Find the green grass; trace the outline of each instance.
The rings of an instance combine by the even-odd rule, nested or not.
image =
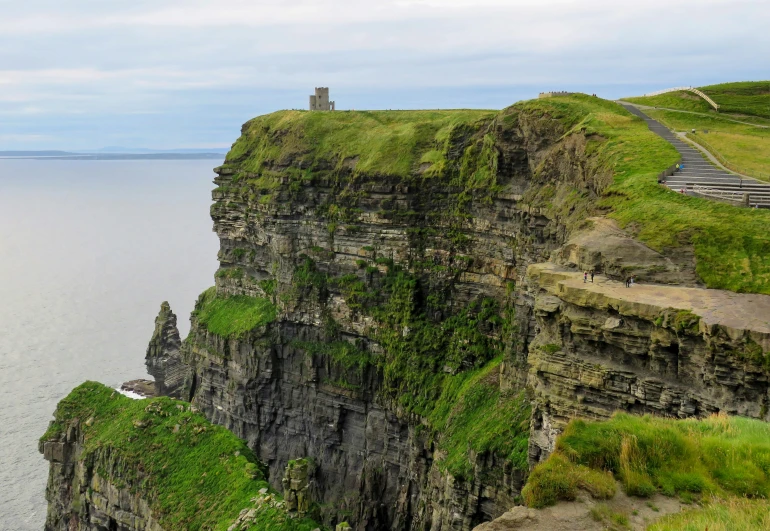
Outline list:
[[[720,84],[701,87],[698,88],[707,95],[720,106],[719,114],[736,115],[742,117],[753,117],[770,119],[770,81],[759,81],[757,82],[740,82]],[[704,100],[692,92],[686,91],[677,91],[650,97],[634,97],[622,98],[627,101],[644,105],[689,111],[716,114],[715,110]]]
[[[733,113],[756,116],[770,119],[770,81],[761,81],[757,82],[740,82],[720,84],[702,87],[700,89],[720,105],[720,112],[727,113]]]
[[[277,309],[273,303],[267,299],[245,296],[217,297],[216,288],[212,287],[207,290],[199,297],[194,313],[200,323],[206,326],[211,333],[227,338],[238,337],[256,328],[273,322],[277,314]]]
[[[474,131],[494,116],[497,111],[467,110],[447,111],[350,111],[327,113],[296,111],[282,111],[256,118],[245,124],[243,133],[227,155],[225,166],[233,166],[242,171],[264,176],[264,170],[274,166],[292,165],[305,168],[312,167],[322,160],[336,167],[349,163],[356,174],[363,173],[409,177],[423,164],[441,167],[446,161],[442,148],[452,137]]]
[[[571,422],[557,441],[555,452],[533,470],[524,492],[525,500],[533,506],[542,506],[560,499],[574,499],[574,495],[564,495],[561,490],[554,493],[553,482],[560,477],[585,476],[589,470],[595,473],[612,473],[630,495],[647,496],[660,492],[668,496],[702,494],[767,498],[770,493],[770,424],[761,421],[737,417],[713,416],[703,420],[674,420],[647,416],[641,417],[618,413],[611,420],[600,422],[577,420]],[[605,486],[602,480],[589,489]]]
[[[704,507],[691,510],[686,510],[679,514],[667,516],[647,527],[647,531],[754,531],[770,529],[770,504],[764,500],[752,500],[735,498],[723,501],[717,500]]]
[[[600,135],[606,140],[597,147],[593,155],[605,166],[612,169],[614,176],[612,185],[605,189],[598,204],[609,210],[608,215],[617,220],[622,227],[631,228],[637,238],[656,250],[674,249],[690,242],[694,247],[697,273],[707,286],[741,292],[770,293],[770,211],[745,209],[676,193],[658,185],[656,181],[657,173],[677,162],[678,154],[670,144],[648,130],[644,122],[613,103],[581,96],[574,97],[538,100],[521,104],[521,109],[540,109],[547,112],[573,130]]]
[[[75,389],[59,403],[55,413],[55,420],[41,441],[55,440],[77,418],[84,435],[83,451],[79,458],[83,462],[96,467],[96,472],[117,487],[139,492],[148,503],[161,526],[168,531],[226,530],[238,516],[242,509],[256,507],[251,501],[261,488],[268,487],[262,466],[246,444],[226,429],[209,423],[202,415],[192,411],[190,404],[172,399],[132,400],[99,383],[86,382]],[[311,520],[288,520],[283,510],[265,507],[259,514],[258,520],[249,530],[254,531],[310,531],[319,526]]]
[[[442,391],[436,407],[428,417],[431,427],[441,434],[439,447],[445,454],[439,458],[442,466],[456,477],[472,477],[472,465],[469,459],[469,450],[479,454],[491,452],[508,460],[516,469],[523,470],[527,468],[528,435],[531,410],[528,398],[523,391],[513,390],[501,391],[499,383],[499,369],[502,358],[497,358],[479,369],[445,379]]]

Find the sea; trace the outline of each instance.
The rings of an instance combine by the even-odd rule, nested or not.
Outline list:
[[[161,303],[167,300],[176,314],[183,339],[189,331],[189,316],[198,294],[214,283],[218,245],[209,214],[215,160],[30,160],[0,159],[0,531],[41,531],[46,515],[45,487],[49,465],[38,452],[38,438],[44,433],[59,400],[84,381],[93,380],[117,387],[124,381],[145,377],[144,356]]]

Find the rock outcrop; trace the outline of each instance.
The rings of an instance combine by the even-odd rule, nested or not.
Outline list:
[[[84,443],[81,422],[94,423],[94,418],[83,420],[73,419],[58,436],[49,440],[41,439],[39,449],[50,465],[49,477],[46,492],[48,504],[45,531],[165,531],[154,518],[147,499],[128,485],[120,485],[100,473],[106,466],[115,465],[107,454],[103,456],[104,461],[85,460],[82,456]]]
[[[278,531],[308,531],[319,527],[317,523],[296,513],[288,513],[280,496],[265,483],[264,469],[244,443],[226,430],[210,423],[188,403],[167,398],[132,400],[105,386],[94,382],[86,382],[71,392],[57,407],[54,420],[39,442],[39,450],[50,463],[46,497],[49,503],[45,531],[185,531],[189,529],[226,529],[244,531],[257,527]]]
[[[146,353],[146,365],[148,373],[155,379],[155,394],[161,396],[169,396],[182,399],[189,399],[188,393],[190,374],[189,368],[182,363],[179,355],[181,340],[177,325],[177,316],[172,312],[168,302],[163,302],[159,313],[155,321],[155,328]]]

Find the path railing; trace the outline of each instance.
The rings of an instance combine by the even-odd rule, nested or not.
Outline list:
[[[699,185],[692,185],[691,190],[693,193],[709,197],[742,204],[746,203],[746,194],[742,192],[737,192],[715,189]]]

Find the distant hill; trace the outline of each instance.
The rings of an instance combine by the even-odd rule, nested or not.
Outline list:
[[[19,157],[23,158],[40,157],[67,156],[76,155],[76,153],[53,150],[45,150],[41,151],[0,151],[0,157]]]
[[[85,153],[97,153],[120,154],[196,154],[207,153],[205,154],[215,153],[225,155],[229,150],[229,148],[188,148],[166,149],[134,148],[129,148],[118,146],[109,146],[93,150],[86,150]]]
[[[47,151],[0,151],[0,158],[51,160],[201,160],[205,159],[218,160],[223,160],[226,152],[197,150],[168,152],[158,151],[139,153],[130,151],[122,152],[71,152],[51,150]]]

